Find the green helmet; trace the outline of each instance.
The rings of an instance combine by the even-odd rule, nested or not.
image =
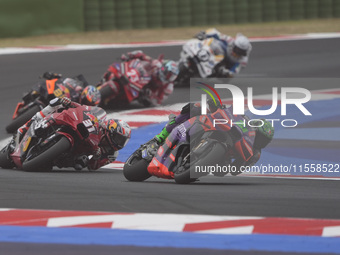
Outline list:
[[[261,149],[265,147],[270,143],[274,136],[274,128],[270,122],[264,119],[261,119],[262,122],[258,121],[259,128],[258,126],[256,129],[256,135],[254,145],[254,147]],[[262,124],[263,122],[263,126]]]

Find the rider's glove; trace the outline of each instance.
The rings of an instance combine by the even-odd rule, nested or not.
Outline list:
[[[228,69],[222,66],[220,66],[217,71],[217,73],[218,77],[223,78],[227,78],[232,77],[232,72]]]
[[[102,155],[100,147],[97,147],[93,152],[93,159],[96,160],[100,159],[101,155]]]
[[[194,37],[198,39],[198,40],[202,40],[206,39],[206,35],[205,31],[201,31],[194,36]]]
[[[67,108],[71,106],[71,102],[72,102],[70,98],[66,97],[64,97],[60,99],[60,103],[61,103],[63,107]]]

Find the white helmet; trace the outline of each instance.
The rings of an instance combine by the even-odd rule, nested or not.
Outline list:
[[[239,57],[247,56],[250,52],[252,48],[251,44],[248,38],[242,34],[240,33],[239,32],[236,36],[234,43],[234,45],[232,51],[233,54]]]

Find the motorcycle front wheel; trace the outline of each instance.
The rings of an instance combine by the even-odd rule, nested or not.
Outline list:
[[[46,169],[50,170],[52,165],[51,162],[63,153],[67,151],[71,146],[70,142],[66,137],[62,136],[60,140],[57,141],[52,145],[41,152],[35,154],[27,160],[24,161],[22,167],[24,171],[44,171],[44,169]]]
[[[147,179],[151,176],[147,170],[147,168],[150,162],[149,162],[141,157],[136,151],[135,153],[130,156],[124,165],[123,172],[124,175],[127,180],[135,182],[141,182]]]

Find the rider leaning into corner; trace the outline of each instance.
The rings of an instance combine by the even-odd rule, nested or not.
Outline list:
[[[82,75],[77,76],[77,79],[73,78],[62,78],[62,74],[58,74],[53,72],[45,72],[42,77],[48,80],[52,80],[57,79],[56,82],[57,86],[65,92],[66,91],[70,94],[65,96],[69,97],[72,101],[87,105],[96,106],[100,104],[101,99],[101,95],[99,91],[96,87],[92,85],[88,85],[84,88],[84,84],[87,83]]]
[[[271,123],[263,119],[262,120],[263,124],[262,126],[258,123],[252,123],[256,126],[260,126],[256,128],[256,132],[255,139],[253,146],[253,156],[246,161],[238,154],[235,148],[233,150],[233,154],[234,160],[231,165],[236,167],[237,171],[230,173],[233,175],[237,175],[243,172],[241,167],[253,166],[260,159],[261,155],[261,150],[269,144],[273,138],[274,134],[274,129]],[[152,150],[155,154],[158,149],[165,141],[173,129],[179,125],[192,117],[197,116],[201,114],[201,105],[198,103],[188,103],[182,108],[181,112],[177,117],[173,114],[169,116],[169,121],[159,134],[157,135],[150,141]],[[208,100],[209,111],[210,115],[220,108],[224,108],[227,106],[218,104],[217,107],[212,100]],[[245,120],[249,117],[244,116]],[[155,175],[157,176],[157,172]]]
[[[131,136],[131,128],[125,121],[116,119],[107,119],[106,112],[102,109],[98,107],[91,107],[95,116],[93,116],[99,123],[99,133],[101,137],[99,144],[95,144],[89,137],[85,141],[84,155],[78,155],[71,164],[71,166],[78,170],[86,167],[90,170],[96,170],[105,165],[114,162],[118,155],[118,150],[122,149],[128,142]],[[18,130],[15,139],[18,139],[18,143],[22,139],[32,123],[33,120],[40,120],[46,116],[51,114],[57,111],[61,108],[77,108],[81,105],[66,97],[59,99],[57,98],[50,101],[49,105],[34,115],[34,117],[21,127]],[[88,155],[92,155],[92,158],[89,159]]]
[[[148,85],[148,89],[147,89],[145,94],[139,99],[149,101],[150,104],[154,106],[156,105],[160,105],[167,97],[173,93],[174,81],[176,79],[179,72],[177,63],[171,60],[163,60],[153,59],[149,56],[144,53],[140,49],[132,52],[128,52],[127,55],[122,54],[121,59],[123,61],[128,61],[134,59],[139,59],[143,61],[149,62],[151,69],[151,80]],[[103,76],[100,85],[113,79],[114,75],[108,70]],[[117,86],[114,82],[112,86]],[[116,88],[117,93],[120,88]]]
[[[199,32],[195,37],[200,40],[203,40],[207,38],[214,38],[220,41],[222,46],[224,50],[224,59],[216,66],[217,76],[221,78],[230,78],[239,73],[241,69],[245,68],[248,63],[248,59],[252,48],[251,44],[248,38],[242,34],[238,33],[235,38],[221,33],[214,28],[204,31]]]

